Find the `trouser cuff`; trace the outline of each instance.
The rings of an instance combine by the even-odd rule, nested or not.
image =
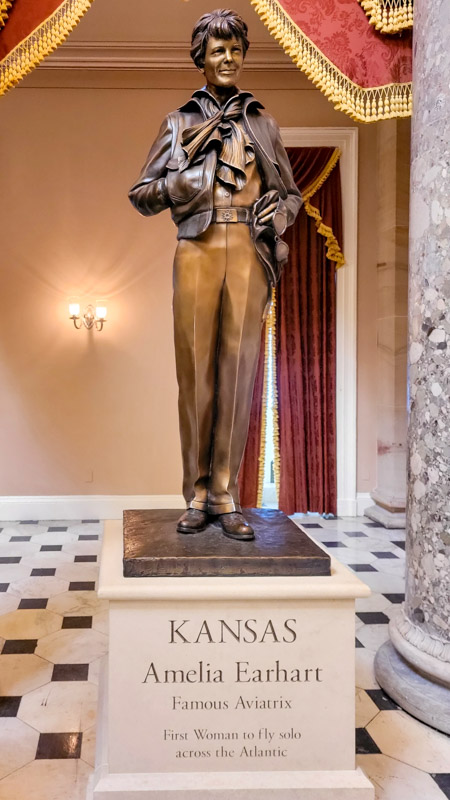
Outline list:
[[[213,515],[218,515],[228,513],[237,512],[241,513],[241,507],[239,504],[235,504],[232,500],[231,502],[219,504],[209,504],[208,509],[209,513]]]
[[[208,511],[208,506],[207,502],[200,501],[196,500],[192,500],[187,508],[191,508],[200,510],[206,512]]]

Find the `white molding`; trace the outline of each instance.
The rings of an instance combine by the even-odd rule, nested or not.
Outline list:
[[[284,146],[338,146],[342,152],[340,157],[343,213],[343,250],[346,261],[345,265],[337,270],[337,316],[336,320],[337,350],[336,378],[337,444],[337,480],[338,516],[357,516],[356,478],[357,430],[356,426],[357,414],[357,361],[357,253],[358,185],[358,128],[281,128]]]
[[[184,42],[97,42],[67,41],[41,63],[39,69],[68,70],[93,70],[172,71],[188,71],[192,72],[195,68],[189,54],[189,46]],[[276,42],[270,43],[253,43],[248,52],[245,63],[246,71],[264,71],[269,70],[294,72],[297,68]]]
[[[373,501],[369,492],[363,493],[357,493],[357,516],[364,516],[367,509],[372,505],[373,505]]]
[[[186,506],[182,495],[68,495],[66,496],[4,496],[0,498],[0,521],[31,520],[69,520],[92,519],[120,519],[124,509],[147,509],[170,508],[183,510]]]

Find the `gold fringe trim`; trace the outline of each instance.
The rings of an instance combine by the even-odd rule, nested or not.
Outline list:
[[[394,83],[378,87],[368,88],[360,87],[340,71],[299,28],[284,10],[277,0],[249,0],[271,33],[295,63],[333,104],[336,109],[342,111],[358,122],[373,122],[384,119],[410,116],[412,108],[412,86],[411,82],[403,84]]]
[[[341,152],[339,148],[335,148],[329,160],[321,172],[315,180],[302,191],[302,196],[304,201],[308,199],[320,189],[338,162],[341,155]]]
[[[266,441],[267,410],[268,388],[269,358],[269,320],[270,310],[266,320],[264,350],[264,370],[262,400],[261,422],[260,437],[260,449],[258,461],[258,473],[257,496],[256,504],[258,508],[262,507],[265,469]]]
[[[7,20],[9,11],[12,5],[13,0],[0,0],[0,30],[3,28]]]
[[[270,342],[271,346],[269,356],[271,360],[272,368],[273,406],[273,439],[274,461],[274,474],[277,497],[279,497],[280,485],[280,457],[279,434],[279,413],[278,396],[276,374],[276,337],[277,333],[276,326],[276,306],[277,302],[276,291],[277,290],[273,289],[272,303],[268,319],[271,333]]]
[[[383,33],[394,34],[413,27],[413,20],[414,16],[413,5],[414,0],[358,0],[368,17],[370,24],[374,25],[375,29]]]
[[[321,216],[319,209],[314,206],[310,203],[310,199],[322,186],[338,162],[341,154],[339,148],[336,148],[322,171],[319,175],[303,192],[304,206],[306,213],[314,219],[318,233],[326,238],[326,254],[328,259],[336,262],[336,270],[345,264],[345,259],[338,242],[331,228],[325,225]]]
[[[0,63],[0,96],[17,84],[25,75],[33,70],[45,57],[56,49],[67,37],[91,5],[94,0],[65,0],[54,12],[25,39],[16,46]]]
[[[257,502],[257,507],[262,507],[265,469],[265,462],[267,439],[267,415],[269,376],[269,367],[272,373],[273,425],[274,473],[277,496],[279,495],[280,477],[279,423],[278,410],[278,395],[276,381],[276,290],[272,287],[272,300],[266,320],[264,354],[264,371],[260,441],[260,449],[258,473]]]

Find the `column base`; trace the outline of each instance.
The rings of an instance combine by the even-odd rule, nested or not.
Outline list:
[[[377,652],[375,660],[375,675],[378,682],[387,694],[403,709],[416,718],[446,734],[450,734],[450,689],[425,677],[414,669],[410,665],[396,650],[391,642],[386,642]]]
[[[404,511],[398,512],[392,512],[381,506],[375,504],[364,511],[364,515],[388,529],[400,529],[405,528],[406,522],[406,516]]]

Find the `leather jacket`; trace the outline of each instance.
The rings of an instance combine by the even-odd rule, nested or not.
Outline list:
[[[131,202],[142,215],[150,216],[170,208],[173,220],[178,227],[178,238],[196,238],[206,230],[211,222],[213,211],[213,190],[217,160],[217,154],[214,148],[198,154],[190,165],[181,171],[178,166],[186,160],[181,147],[181,136],[185,129],[203,122],[205,115],[200,101],[202,94],[212,97],[205,88],[196,91],[185,105],[167,115],[153,144],[138,179],[129,192]],[[253,229],[255,245],[268,274],[269,283],[274,284],[279,277],[275,262],[285,262],[287,245],[281,248],[279,237],[286,227],[292,224],[302,204],[301,194],[295,184],[287,154],[281,140],[279,128],[276,122],[250,92],[239,91],[242,101],[242,125],[254,147],[258,166],[262,179],[265,192],[277,197],[278,205],[274,220],[274,226],[266,226],[266,255],[265,260],[256,243],[254,224]]]

